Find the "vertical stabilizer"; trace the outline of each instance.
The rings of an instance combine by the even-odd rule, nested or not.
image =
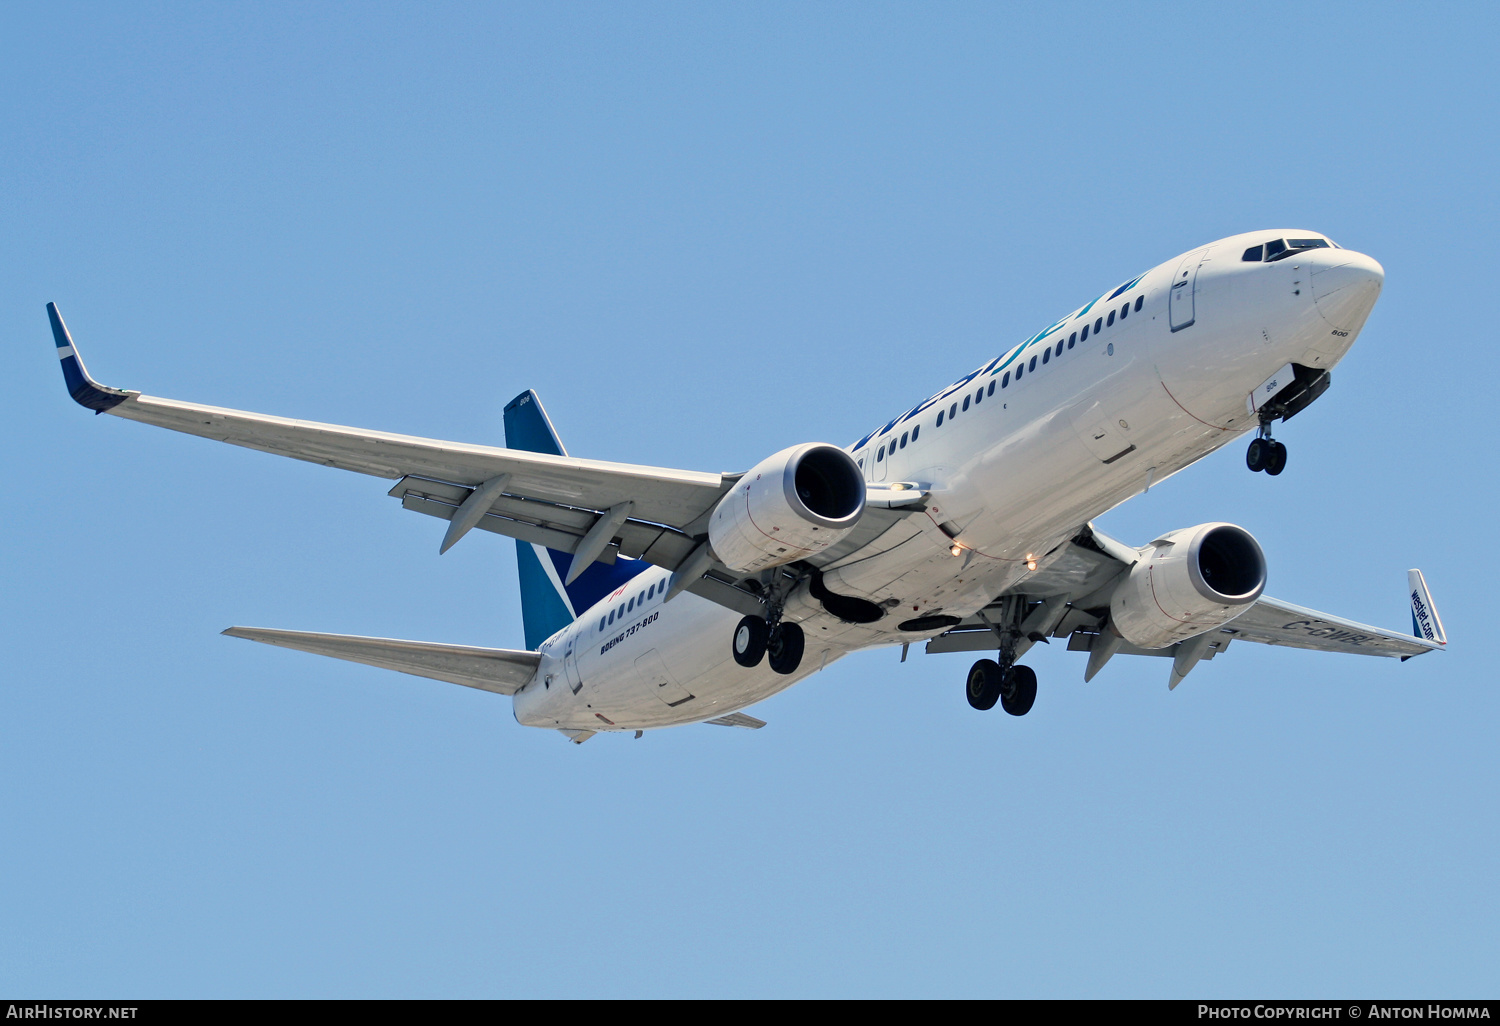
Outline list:
[[[1414,635],[1440,645],[1446,645],[1446,634],[1421,570],[1413,568],[1408,571],[1408,578]]]
[[[570,584],[564,584],[573,560],[571,554],[516,540],[516,545],[526,646],[533,650],[600,600],[650,567],[645,561],[619,558],[612,564],[596,561]],[[534,391],[528,390],[515,397],[504,409],[505,439],[508,448],[564,456],[568,454]]]

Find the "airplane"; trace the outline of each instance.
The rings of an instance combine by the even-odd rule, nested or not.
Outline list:
[[[509,695],[519,724],[555,730],[579,745],[595,735],[701,723],[757,729],[765,722],[742,711],[860,649],[924,643],[927,653],[982,652],[963,682],[971,707],[1025,715],[1037,698],[1037,674],[1019,661],[1034,644],[1067,638],[1067,650],[1086,653],[1086,682],[1118,654],[1165,657],[1170,689],[1236,641],[1405,659],[1447,647],[1447,638],[1422,572],[1408,571],[1411,635],[1369,626],[1266,596],[1266,556],[1250,532],[1225,521],[1174,529],[1137,548],[1097,531],[1093,519],[1248,433],[1248,470],[1279,476],[1287,466],[1287,447],[1272,434],[1328,390],[1331,370],[1355,342],[1380,293],[1385,272],[1377,261],[1310,230],[1265,230],[1203,244],[1110,289],[847,445],[812,442],[784,448],[743,473],[706,473],[590,460],[569,455],[535,392],[523,391],[504,408],[505,447],[448,442],[167,400],[101,385],[90,377],[55,304],[46,305],[68,391],[77,403],[101,413],[387,479],[403,508],[447,521],[440,554],[477,528],[516,539],[525,651],[233,626],[223,634]]]

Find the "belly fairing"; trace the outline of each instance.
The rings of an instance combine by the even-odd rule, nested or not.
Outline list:
[[[799,671],[789,675],[776,674],[765,660],[750,670],[736,664],[731,656],[731,633],[741,614],[687,593],[667,603],[647,607],[639,620],[598,629],[598,615],[575,624],[582,686],[575,695],[565,684],[560,664],[549,687],[542,675],[515,697],[516,719],[524,725],[548,728],[601,731],[647,729],[698,722],[742,709],[789,687],[856,648],[877,642],[879,633],[846,625],[823,615],[803,621],[807,647]],[[628,630],[657,613],[650,623]]]

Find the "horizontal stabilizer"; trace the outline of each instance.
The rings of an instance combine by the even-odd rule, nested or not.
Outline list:
[[[221,633],[230,636],[365,664],[506,695],[514,694],[535,675],[541,657],[535,652],[474,647],[356,636],[243,627],[231,627]]]
[[[705,721],[709,724],[744,728],[749,729],[759,729],[765,726],[766,722],[743,713],[738,712]]]

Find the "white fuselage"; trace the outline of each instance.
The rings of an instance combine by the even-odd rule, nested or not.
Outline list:
[[[932,493],[926,507],[824,571],[828,590],[884,604],[890,612],[872,625],[845,624],[808,599],[794,595],[784,615],[804,628],[807,649],[797,673],[779,675],[765,662],[750,670],[734,662],[729,639],[742,614],[687,593],[663,603],[668,571],[652,567],[544,643],[537,677],[514,696],[516,718],[525,725],[575,730],[620,730],[662,727],[721,716],[764,699],[857,649],[925,640],[942,631],[901,632],[898,623],[929,614],[968,616],[1045,564],[1046,555],[1099,515],[1257,426],[1248,396],[1287,363],[1331,368],[1353,343],[1379,293],[1384,272],[1372,258],[1341,248],[1309,249],[1272,263],[1242,261],[1244,250],[1272,239],[1321,236],[1314,232],[1264,231],[1224,239],[1161,264],[980,368],[849,449],[871,482],[910,481]]]

